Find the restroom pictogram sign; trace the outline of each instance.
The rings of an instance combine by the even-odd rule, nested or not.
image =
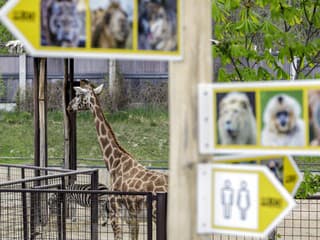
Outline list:
[[[274,228],[295,205],[294,200],[268,168],[264,166],[244,165],[214,164],[200,164],[198,171],[198,233],[213,233],[238,234],[257,237],[266,237],[270,231]]]

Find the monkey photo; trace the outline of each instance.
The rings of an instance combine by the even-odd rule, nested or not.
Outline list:
[[[271,97],[268,101],[263,114],[263,123],[264,125],[261,136],[261,142],[263,146],[305,146],[305,124],[302,118],[302,111],[300,103],[293,97],[285,93],[280,93]]]

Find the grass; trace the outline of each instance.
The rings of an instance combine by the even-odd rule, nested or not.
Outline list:
[[[113,114],[105,113],[106,118],[112,127],[119,142],[122,146],[138,160],[152,160],[152,166],[167,166],[168,154],[168,113],[166,109],[151,108],[135,109],[124,111],[120,111]],[[22,163],[32,164],[34,153],[34,133],[33,118],[32,114],[24,112],[0,112],[0,161],[2,163]],[[102,156],[97,137],[92,114],[89,112],[79,112],[77,115],[77,154],[79,159],[99,159],[96,161],[82,160],[78,160],[78,164],[93,165],[103,165]],[[64,146],[63,137],[63,116],[62,112],[48,112],[48,147],[49,165],[54,164],[62,164]],[[23,161],[16,159],[5,159],[1,157],[11,157],[9,158],[23,157]]]

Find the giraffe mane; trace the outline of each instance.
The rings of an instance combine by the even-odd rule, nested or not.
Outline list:
[[[104,116],[103,117],[105,122],[108,127],[113,138],[115,142],[115,143],[120,150],[127,154],[132,158],[134,157],[126,150],[120,145],[114,133],[112,128],[111,127],[111,126],[106,120]]]
[[[123,152],[127,154],[132,158],[134,157],[126,150],[120,145],[115,135],[111,126],[106,120],[104,115],[103,113],[103,117],[104,121],[110,130],[110,132],[115,142],[115,143],[119,149]],[[95,85],[91,83],[86,79],[82,79],[81,81],[80,79],[80,87],[85,88],[89,88],[91,90],[95,88]],[[98,104],[101,108],[102,111],[102,108],[99,99],[95,93],[94,92],[94,91],[92,92],[97,102],[97,106]]]

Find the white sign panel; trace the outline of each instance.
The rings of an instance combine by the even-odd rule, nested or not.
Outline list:
[[[319,155],[320,147],[320,80],[301,80],[297,81],[282,81],[226,83],[199,84],[199,134],[200,152],[203,154],[222,153],[279,154],[302,155]]]
[[[216,233],[258,237],[266,237],[272,230],[285,216],[295,205],[294,200],[270,171],[266,166],[246,165],[214,164],[200,164],[198,167],[198,199],[197,203],[198,217],[198,232],[201,234]]]
[[[213,208],[217,210],[213,212],[213,223],[216,225],[228,227],[232,226],[236,228],[240,228],[257,229],[258,225],[258,181],[259,179],[257,174],[245,173],[237,173],[227,174],[224,172],[218,172],[214,174],[213,179],[215,185],[213,194],[216,198]],[[241,182],[238,181],[242,178]]]
[[[45,0],[10,0],[0,9],[0,20],[16,38],[22,42],[30,55],[42,57],[54,57],[73,58],[77,57],[100,58],[174,60],[182,60],[180,16],[181,12],[181,0],[158,1],[118,0],[120,1],[104,0],[53,1]]]

